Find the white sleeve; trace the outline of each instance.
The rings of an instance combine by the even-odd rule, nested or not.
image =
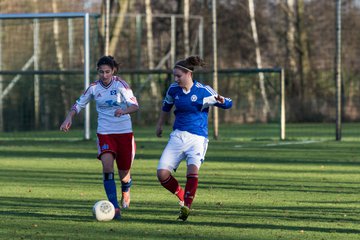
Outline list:
[[[85,108],[85,107],[89,102],[92,98],[93,94],[93,89],[91,85],[76,101],[72,108],[74,110],[78,113],[82,110],[81,109]]]
[[[133,93],[133,91],[129,88],[124,88],[120,87],[119,90],[120,93],[122,97],[122,101],[124,101],[125,102],[127,106],[135,105],[138,106],[138,103],[136,98]]]
[[[202,110],[211,106],[215,105],[217,103],[217,99],[216,101],[215,96],[207,96],[209,97],[205,97],[203,100],[203,105],[201,110]]]
[[[209,86],[207,84],[205,87],[203,102],[203,105],[201,110],[202,110],[211,106],[215,105],[217,103],[217,99],[216,101],[215,96],[219,95]]]

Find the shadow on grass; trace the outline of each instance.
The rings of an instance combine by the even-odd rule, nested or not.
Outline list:
[[[208,189],[222,189],[244,191],[271,191],[294,192],[330,193],[335,194],[357,194],[360,190],[360,185],[356,183],[348,183],[338,182],[334,183],[325,181],[318,181],[318,182],[295,179],[281,176],[277,178],[259,178],[253,177],[242,178],[238,176],[225,175],[220,179],[207,176],[202,176],[199,182],[199,188]],[[51,186],[58,185],[66,186],[70,184],[75,185],[81,184],[94,185],[102,184],[102,174],[99,166],[99,172],[91,171],[76,171],[64,169],[43,170],[37,169],[8,169],[6,168],[0,169],[0,182],[7,183],[11,178],[11,183],[32,184],[32,186],[43,185]],[[134,185],[141,187],[149,187],[160,186],[154,169],[154,173],[138,172],[135,171],[133,175]],[[185,181],[185,177],[179,175],[175,177],[181,182]],[[118,179],[116,184],[119,184]]]
[[[283,211],[289,211],[288,216],[283,220],[298,220],[312,222],[344,222],[344,219],[339,219],[335,217],[326,217],[319,215],[324,212],[330,213],[346,211],[346,208],[316,207],[278,207],[244,206],[235,205],[219,208],[199,205],[203,210],[195,210],[190,216],[188,222],[180,222],[176,221],[176,208],[171,204],[163,203],[156,208],[152,202],[137,202],[132,208],[124,212],[122,222],[127,223],[142,224],[173,225],[178,224],[190,226],[203,227],[207,226],[223,228],[271,230],[305,231],[331,233],[360,234],[360,229],[331,227],[291,226],[287,224],[280,224],[246,223],[246,219],[252,218],[257,219],[270,218],[268,219],[281,218],[278,214],[283,214]],[[5,197],[0,197],[0,214],[3,219],[17,217],[21,219],[26,218],[32,218],[38,220],[60,220],[82,222],[91,222],[95,221],[91,215],[91,209],[94,202],[86,200],[53,199],[31,198]],[[315,217],[313,210],[317,211],[320,214]],[[353,218],[350,222],[356,223]],[[217,218],[222,215],[221,219]]]
[[[59,199],[39,198],[5,197],[0,197],[0,214],[4,219],[10,217],[26,217],[40,219],[66,220],[77,221],[94,221],[92,214],[92,208],[96,200],[81,200]],[[147,202],[144,204],[131,204],[135,206],[130,210],[126,210],[126,213],[145,215],[152,217],[171,216],[174,212],[172,204],[163,204],[157,208],[154,208],[152,202]],[[168,220],[164,219],[162,223],[168,223]]]
[[[274,164],[304,164],[343,165],[356,166],[360,166],[360,159],[356,156],[360,156],[360,151],[357,144],[350,143],[331,143],[307,145],[289,145],[273,147],[264,147],[264,143],[256,144],[248,148],[233,148],[238,142],[214,141],[209,146],[205,162],[222,162],[245,163]],[[11,158],[20,158],[24,159],[31,158],[36,158],[41,159],[45,158],[90,159],[96,159],[96,146],[95,141],[68,141],[64,140],[44,141],[36,141],[36,139],[29,141],[18,140],[8,141],[1,141],[0,146],[0,158],[4,157]],[[136,155],[136,159],[159,159],[166,143],[156,140],[142,140],[137,142],[138,147]]]
[[[340,158],[336,160],[332,159],[312,158],[313,159],[297,158],[292,157],[290,158],[281,158],[274,156],[241,156],[241,153],[237,156],[213,156],[209,155],[210,156],[206,157],[205,162],[227,162],[242,163],[275,164],[297,164],[312,165],[316,164],[329,165],[337,165],[356,166],[360,166],[360,162],[358,159],[352,160]],[[95,150],[90,152],[71,152],[71,150],[65,151],[61,151],[40,149],[32,151],[24,150],[26,151],[8,150],[0,150],[0,158],[19,158],[23,159],[32,158],[37,158],[40,160],[44,158],[56,158],[63,159],[61,158],[74,159],[96,159],[97,154]],[[155,160],[159,159],[161,155],[161,151],[158,153],[148,154],[140,153],[136,153],[135,159],[151,159]]]
[[[0,183],[7,184],[9,183],[11,178],[11,184],[19,184],[23,186],[44,186],[52,187],[53,186],[76,186],[85,187],[81,185],[102,186],[98,188],[102,188],[103,182],[103,175],[101,171],[101,167],[99,165],[99,171],[76,171],[64,169],[59,170],[55,169],[48,170],[30,169],[0,169]],[[132,174],[133,182],[135,187],[160,187],[161,185],[157,179],[155,169],[153,174],[150,174],[142,172],[136,172]],[[120,181],[118,175],[117,175],[115,180],[117,185],[120,186]]]
[[[29,158],[36,158],[40,160],[40,159],[45,158],[47,159],[52,158],[62,158],[75,159],[73,158],[80,159],[96,159],[97,155],[96,150],[92,151],[92,153],[80,152],[71,152],[71,149],[66,152],[62,151],[58,151],[52,150],[50,151],[45,148],[34,151],[28,151],[4,150],[0,150],[0,159],[1,157],[14,158],[20,158],[24,159]]]
[[[338,194],[357,194],[360,190],[360,186],[353,186],[353,187],[337,185],[332,186],[322,185],[305,185],[293,180],[289,180],[290,184],[277,184],[275,179],[267,181],[255,181],[255,183],[252,178],[245,182],[239,183],[233,183],[233,184],[225,182],[213,181],[202,180],[198,183],[208,188],[215,188],[232,190],[247,191],[272,191],[279,192],[277,191],[286,192],[302,192]]]
[[[69,220],[74,221],[90,221],[92,212],[91,211],[94,201],[82,200],[56,199],[34,198],[3,197],[0,197],[0,214],[5,218],[12,216],[13,217],[27,217],[39,219]],[[77,214],[80,212],[87,212],[89,216],[85,216],[82,214]],[[7,209],[13,209],[10,211]]]
[[[198,221],[195,214],[189,216],[189,218],[187,222],[176,221],[174,215],[174,220],[151,219],[127,218],[123,220],[126,222],[130,222],[148,224],[181,224],[191,226],[203,227],[207,226],[223,228],[251,229],[268,230],[276,230],[301,231],[307,231],[329,233],[337,233],[358,234],[360,233],[360,229],[344,228],[334,228],[318,227],[300,226],[296,226],[268,224],[246,223],[241,223],[241,214],[240,217],[239,223],[234,222],[220,221],[215,221],[218,216],[210,218],[209,215],[207,218],[213,219],[208,221]],[[307,220],[307,218],[302,218],[302,220]],[[256,217],[261,217],[260,215]]]
[[[305,205],[307,206],[264,206],[245,204],[240,205],[230,204],[219,205],[215,204],[199,204],[198,202],[197,206],[202,206],[194,212],[200,215],[217,217],[215,216],[220,215],[224,218],[229,217],[238,219],[251,218],[264,219],[268,218],[269,220],[276,218],[280,220],[315,222],[329,223],[334,222],[341,223],[349,223],[356,224],[360,223],[358,216],[360,213],[360,209],[343,205],[344,206],[336,206],[334,202],[332,206],[326,206],[318,204],[313,206]]]
[[[11,178],[11,183],[26,183],[34,185],[40,184],[45,185],[61,185],[65,186],[70,183],[83,184],[95,184],[102,183],[102,172],[95,173],[95,172],[76,171],[54,170],[47,170],[47,171],[36,169],[19,170],[7,169],[0,169],[0,182],[8,182]]]

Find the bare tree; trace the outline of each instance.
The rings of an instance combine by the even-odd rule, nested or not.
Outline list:
[[[289,70],[288,75],[290,87],[290,91],[292,96],[290,100],[298,105],[298,107],[292,111],[297,119],[304,118],[307,112],[305,109],[305,98],[306,81],[305,79],[309,77],[309,58],[307,34],[305,30],[304,21],[305,17],[304,12],[304,0],[286,0],[286,4],[283,8],[285,12],[286,20],[286,64]]]
[[[293,97],[289,98],[289,102],[298,102],[301,97],[300,97],[299,91],[300,91],[298,62],[296,49],[297,47],[297,31],[296,25],[297,21],[296,14],[296,4],[295,4],[297,0],[286,0],[286,5],[282,5],[282,9],[283,9],[285,13],[286,45],[285,67],[287,70],[287,77],[289,80],[289,94]],[[297,115],[301,114],[302,110],[299,105],[299,108],[294,109],[293,114]]]
[[[297,41],[298,40],[297,46],[299,60],[298,61],[299,65],[300,87],[300,96],[301,112],[303,112],[305,100],[306,99],[305,94],[305,89],[306,87],[305,80],[309,73],[310,67],[308,47],[307,40],[307,34],[305,30],[304,19],[305,15],[304,14],[304,0],[297,0],[296,8],[297,14],[297,19],[296,23],[298,35]]]
[[[249,8],[249,12],[251,23],[252,34],[255,46],[256,61],[257,67],[261,69],[262,67],[262,63],[260,49],[258,36],[256,24],[255,13],[254,1],[252,0],[248,0]],[[259,72],[259,82],[261,94],[264,103],[262,111],[265,119],[266,120],[268,115],[270,112],[270,107],[268,102],[267,95],[264,82],[264,76],[263,72]]]
[[[184,30],[184,42],[185,56],[188,57],[190,53],[189,38],[189,17],[190,7],[189,0],[184,0],[184,22],[183,26]]]
[[[125,14],[128,9],[127,8],[128,4],[128,0],[122,0],[124,1],[120,1],[119,9],[119,13],[116,19],[113,30],[112,37],[110,41],[109,48],[109,52],[108,50],[109,55],[114,55],[119,42],[120,36],[124,23],[125,18]]]
[[[153,69],[154,67],[153,47],[153,41],[152,22],[152,15],[151,0],[145,0],[146,13],[146,17],[147,35],[147,41],[148,55],[148,59],[149,69]]]
[[[147,41],[148,55],[149,69],[154,69],[154,65],[153,46],[153,39],[152,20],[152,14],[151,1],[149,0],[145,0],[146,14],[147,35]],[[158,88],[155,83],[152,79],[152,77],[149,77],[150,82],[151,94],[153,100],[157,101],[160,95],[159,92]],[[158,104],[155,104],[156,107],[158,107]]]
[[[55,18],[53,22],[53,29],[55,48],[57,64],[59,68],[61,71],[65,70],[64,61],[64,54],[60,44],[60,25],[59,20]],[[65,84],[66,82],[64,77],[61,73],[59,76],[60,80],[60,92],[63,103],[64,110],[64,114],[66,114],[68,110],[69,106],[69,100],[66,95],[66,88]],[[57,6],[58,1],[54,0],[52,0],[52,6],[53,12],[58,12],[58,4]]]
[[[287,46],[286,44],[287,50],[287,57],[290,70],[295,73],[298,71],[296,62],[295,45],[296,36],[295,27],[295,21],[296,23],[294,10],[295,8],[295,0],[287,0],[287,6],[284,8],[286,12],[286,29],[287,27],[286,33],[287,39],[286,37]]]

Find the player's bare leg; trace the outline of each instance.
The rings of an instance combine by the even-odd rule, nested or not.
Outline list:
[[[172,176],[170,171],[165,169],[161,169],[157,170],[157,176],[162,186],[177,196],[180,202],[179,203],[182,207],[184,203],[184,191],[181,187],[176,179]]]
[[[119,174],[122,186],[122,196],[121,200],[122,208],[127,209],[125,208],[129,208],[130,204],[130,188],[132,184],[131,173],[130,175],[130,170],[119,170]]]

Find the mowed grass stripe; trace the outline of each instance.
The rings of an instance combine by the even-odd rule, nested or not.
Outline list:
[[[223,132],[229,132],[216,141],[211,139],[206,160],[200,171],[199,188],[193,206],[193,210],[187,222],[176,222],[179,207],[176,199],[157,182],[156,171],[157,161],[166,143],[168,129],[161,141],[153,137],[154,128],[142,128],[137,134],[137,155],[133,168],[132,204],[130,209],[123,212],[123,220],[104,223],[98,222],[92,217],[91,208],[96,201],[106,197],[102,186],[101,165],[96,158],[96,149],[94,141],[65,141],[61,132],[42,133],[49,141],[39,140],[26,141],[22,133],[12,134],[11,141],[5,141],[0,134],[0,210],[1,218],[0,239],[197,239],[360,239],[360,152],[357,141],[338,142],[330,140],[305,144],[266,146],[279,140],[261,139],[236,140],[237,129],[230,126]],[[185,165],[183,162],[175,175],[183,186],[185,181]],[[74,131],[70,137],[81,139],[81,131]],[[240,144],[242,148],[233,148]],[[235,139],[230,136],[232,131]]]

